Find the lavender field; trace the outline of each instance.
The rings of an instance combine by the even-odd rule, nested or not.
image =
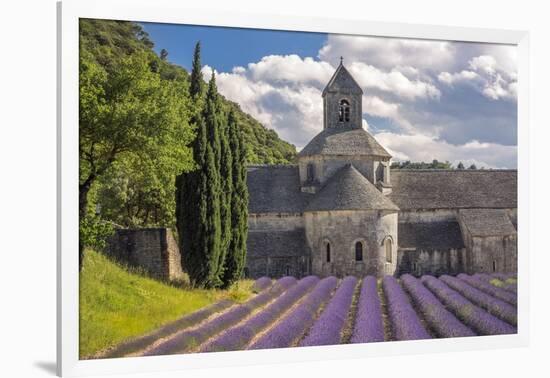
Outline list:
[[[340,279],[329,277],[321,279],[315,276],[309,276],[298,280],[292,277],[285,277],[275,281],[262,277],[255,283],[259,293],[244,303],[220,306],[216,304],[177,321],[181,327],[169,324],[149,335],[125,342],[104,354],[104,358],[119,356],[140,356],[310,346],[476,336],[517,333],[517,295],[515,278],[509,275],[485,274],[434,277],[426,276],[419,278],[406,274],[398,278],[387,276],[381,279],[368,276],[361,279],[351,276]]]

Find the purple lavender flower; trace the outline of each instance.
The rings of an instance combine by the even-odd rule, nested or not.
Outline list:
[[[353,333],[351,339],[351,343],[358,343],[379,342],[384,341],[384,329],[382,317],[382,312],[380,300],[377,289],[377,281],[375,277],[371,276],[367,276],[363,280],[362,286],[357,307],[357,313]]]
[[[422,324],[416,313],[403,290],[400,286],[396,278],[389,276],[385,276],[382,281],[384,293],[387,299],[388,310],[391,323],[392,331],[393,335],[396,340],[406,340],[429,339],[431,337]]]
[[[516,333],[516,328],[481,309],[465,298],[456,291],[452,289],[442,281],[432,276],[422,276],[421,281],[434,295],[461,320],[479,334],[484,335],[488,335],[511,334]]]
[[[206,344],[200,350],[204,352],[217,351],[242,350],[252,340],[254,336],[274,322],[297,301],[311,290],[320,279],[315,276],[308,276],[289,289],[272,303],[258,313],[251,317],[243,323],[227,330]]]
[[[420,310],[426,320],[439,337],[456,337],[475,336],[475,333],[469,328],[460,322],[452,313],[445,309],[441,302],[416,278],[409,274],[405,274],[400,277],[402,285],[409,294],[419,310]]]
[[[357,285],[357,278],[349,276],[344,279],[327,306],[309,331],[307,336],[298,345],[303,346],[331,345],[340,344],[342,331],[343,330],[352,301],[354,292]]]
[[[272,279],[264,276],[265,277],[258,278],[254,283],[252,286],[252,291],[256,292],[260,292],[268,288],[272,285]]]
[[[517,325],[517,309],[513,306],[499,299],[493,297],[457,278],[446,275],[440,277],[441,281],[445,282],[448,286],[457,291],[466,298],[487,311],[491,314],[496,316],[503,320],[504,320],[513,325]]]
[[[517,306],[517,293],[515,294],[511,292],[495,286],[482,280],[475,277],[464,274],[459,274],[457,277],[472,286],[494,297],[504,301],[512,305]]]
[[[228,328],[233,326],[241,321],[252,313],[255,309],[264,305],[278,296],[290,287],[296,284],[296,279],[291,277],[283,277],[276,282],[270,289],[266,290],[244,303],[233,307],[211,320],[201,324],[197,328],[189,330],[184,330],[178,333],[143,353],[144,356],[172,354],[182,353],[197,348],[209,338]]]
[[[248,349],[259,349],[288,347],[306,332],[313,322],[317,312],[321,305],[330,299],[331,294],[338,282],[335,277],[327,277],[320,281],[315,287],[312,292],[305,297],[302,302],[271,329],[250,345]]]

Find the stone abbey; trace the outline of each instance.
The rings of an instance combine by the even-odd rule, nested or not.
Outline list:
[[[323,130],[300,151],[296,165],[272,166],[250,166],[248,171],[249,205],[249,229],[246,274],[251,277],[268,276],[272,277],[315,275],[355,276],[412,273],[416,275],[468,272],[515,272],[517,267],[517,170],[390,170],[391,155],[362,127],[362,90],[341,62],[323,92],[324,118]]]
[[[430,274],[488,272],[515,272],[517,268],[517,170],[390,170],[391,155],[362,126],[362,91],[342,62],[323,91],[324,119],[323,130],[300,151],[295,165],[274,165],[248,166],[249,226],[245,275],[254,278],[262,276],[277,277],[288,275],[300,277],[310,274],[321,276],[370,275]],[[158,279],[177,280],[183,275],[179,249],[170,229],[149,229],[118,230],[109,243],[108,252],[132,266],[139,266]]]

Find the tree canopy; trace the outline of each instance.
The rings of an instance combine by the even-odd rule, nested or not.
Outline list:
[[[200,106],[194,101],[192,93],[197,93],[197,89],[190,89],[191,76],[185,69],[168,61],[169,53],[165,48],[157,55],[153,49],[154,44],[140,25],[132,22],[104,20],[80,19],[80,209],[81,219],[99,211],[101,219],[125,227],[154,227],[175,225],[175,207],[174,190],[176,175],[191,170],[195,166],[191,146],[196,134],[192,116]],[[251,117],[240,110],[238,106],[219,95],[219,106],[225,112],[233,110],[242,133],[248,163],[282,164],[292,162],[296,155],[295,147],[279,139],[276,133],[264,127]],[[205,85],[199,71],[199,85],[202,89]]]

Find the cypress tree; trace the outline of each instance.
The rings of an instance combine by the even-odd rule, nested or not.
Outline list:
[[[233,177],[232,173],[233,163],[233,153],[229,139],[229,131],[227,121],[228,120],[224,117],[225,122],[221,125],[220,134],[220,173],[221,187],[220,210],[222,234],[222,252],[220,257],[219,272],[219,277],[223,280],[224,261],[230,245],[232,231],[231,204],[233,189]]]
[[[193,146],[193,156],[196,166],[196,170],[177,176],[176,183],[177,224],[182,254],[182,267],[188,274],[192,284],[199,287],[218,287],[222,285],[221,277],[223,258],[222,250],[221,203],[220,159],[221,149],[220,143],[221,113],[221,107],[217,92],[214,73],[209,84],[203,107],[202,103],[202,75],[200,71],[200,43],[196,44],[190,92],[194,99],[195,110],[193,120],[197,128],[197,133]]]
[[[192,69],[191,73],[190,82],[189,92],[193,100],[195,101],[201,98],[203,94],[204,90],[204,83],[203,76],[201,70],[201,45],[199,40],[195,45],[192,65]]]
[[[225,262],[225,269],[223,279],[223,284],[225,288],[242,277],[243,272],[246,261],[246,245],[248,229],[248,190],[246,180],[246,150],[242,138],[241,131],[236,119],[235,115],[232,110],[229,114],[227,127],[229,143],[232,154],[232,168],[231,172],[232,178],[233,190],[231,198],[231,234],[228,251]]]
[[[196,176],[198,172],[184,172],[177,176],[175,182],[176,189],[175,193],[176,199],[176,226],[180,241],[180,246],[182,251],[189,251],[191,241],[189,238],[196,233],[194,220],[199,215],[193,212],[196,208],[198,198]],[[200,126],[201,111],[203,103],[204,85],[203,75],[201,71],[200,40],[195,45],[192,64],[192,71],[190,77],[189,93],[191,98],[190,105],[192,106],[190,119],[190,123],[195,129],[197,133],[193,146],[193,156],[195,163],[199,167],[199,161],[204,161],[204,157],[200,155],[205,153],[204,147],[206,142],[202,140]],[[183,269],[187,270],[183,258],[182,260]]]

